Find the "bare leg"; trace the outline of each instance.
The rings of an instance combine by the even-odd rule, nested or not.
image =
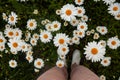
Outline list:
[[[67,80],[67,76],[68,76],[66,67],[61,68],[55,67],[52,68],[44,73],[40,76],[39,76],[37,80]]]
[[[71,68],[72,68],[71,75],[71,80],[99,80],[99,77],[97,75],[87,68],[81,65],[75,64],[73,64]]]

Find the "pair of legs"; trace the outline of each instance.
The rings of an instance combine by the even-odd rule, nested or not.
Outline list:
[[[78,50],[77,50],[75,51],[74,52],[72,61],[71,70],[70,79],[73,80],[99,80],[99,77],[97,75],[87,68],[81,65],[79,65],[80,59],[80,55],[79,57],[80,54]],[[38,78],[37,80],[67,80],[68,77],[67,68],[65,67],[62,68],[54,67],[53,68],[47,71],[39,77]]]

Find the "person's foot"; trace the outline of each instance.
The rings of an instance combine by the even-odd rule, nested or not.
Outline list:
[[[76,64],[75,63],[79,65],[81,57],[80,59],[80,51],[76,49],[73,53],[72,60],[72,64]]]

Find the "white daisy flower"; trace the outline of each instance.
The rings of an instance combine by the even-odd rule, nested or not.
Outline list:
[[[25,38],[29,40],[31,37],[31,33],[28,31],[26,31],[25,34]]]
[[[111,63],[111,57],[104,57],[101,62],[101,64],[105,67],[110,65]]]
[[[64,26],[68,26],[68,22],[66,21],[62,24],[64,24]]]
[[[26,52],[26,55],[32,55],[33,53],[34,52],[30,50]]]
[[[15,38],[21,39],[22,35],[22,31],[18,28],[15,28],[14,30]]]
[[[35,9],[33,12],[33,14],[38,14],[39,13],[38,9]]]
[[[102,27],[104,26],[102,26],[97,26],[96,29],[99,33],[101,28]]]
[[[35,38],[31,38],[30,41],[30,42],[32,46],[36,46],[37,44],[37,40]]]
[[[5,44],[0,44],[0,51],[4,51],[5,49]]]
[[[82,17],[85,13],[85,11],[84,7],[76,7],[77,11],[77,15],[78,17]]]
[[[117,79],[120,80],[120,77]]]
[[[64,67],[64,61],[60,60],[59,59],[56,63],[56,66],[60,68]]]
[[[3,20],[7,21],[8,19],[7,15],[4,13],[2,13]]]
[[[8,45],[11,51],[20,51],[21,49],[21,43],[22,41],[16,38],[12,38],[14,39],[9,39],[9,41]]]
[[[105,4],[108,5],[112,4],[117,0],[101,0],[104,1]]]
[[[2,45],[6,43],[6,40],[1,34],[0,39],[0,45]]]
[[[101,1],[99,0],[93,0],[96,2]]]
[[[16,0],[22,2],[28,1],[30,0]]]
[[[27,59],[30,64],[33,60],[33,56],[31,55],[26,55],[26,61]]]
[[[101,40],[97,43],[103,46],[104,47],[106,47],[106,41],[102,40]]]
[[[98,78],[100,78],[100,80],[106,80],[106,76],[102,75]]]
[[[108,31],[106,27],[105,26],[101,26],[103,27],[100,27],[99,33],[102,35],[108,34],[107,33]]]
[[[78,30],[86,31],[88,29],[88,25],[84,22],[80,22],[77,27],[77,31]]]
[[[27,44],[27,51],[31,51],[32,50],[32,46],[29,44]]]
[[[69,38],[68,44],[70,45],[74,45],[73,44],[72,38]]]
[[[0,54],[0,58],[2,58],[4,56]]]
[[[56,12],[57,15],[60,15],[61,14],[61,10],[57,9]]]
[[[79,22],[76,18],[74,20],[73,18],[70,22],[71,25],[73,26],[77,26]]]
[[[51,32],[47,31],[46,32],[45,30],[40,33],[40,38],[41,42],[46,43],[51,41],[52,37],[52,36]]]
[[[90,32],[92,33],[90,34],[92,34],[96,33],[95,32],[94,28],[93,30],[92,28]]]
[[[34,33],[32,37],[37,40],[39,39],[39,34],[35,33]]]
[[[44,61],[42,59],[38,58],[34,61],[34,66],[39,69],[42,69],[40,68],[44,67]]]
[[[98,33],[94,33],[93,39],[98,39],[100,37]]]
[[[10,24],[6,24],[5,27],[6,29],[11,27]]]
[[[87,31],[86,34],[87,36],[91,35],[91,31]]]
[[[26,42],[22,41],[21,45],[21,49],[23,53],[24,52],[28,51],[27,44]]]
[[[78,36],[79,34],[79,32],[78,34],[79,30],[74,30],[73,32],[73,36]]]
[[[75,19],[76,14],[77,16],[77,11],[74,5],[72,4],[68,4],[64,5],[61,9],[61,15],[60,15],[62,19],[64,19],[66,21],[72,21],[70,20]]]
[[[88,20],[88,16],[87,15],[83,15],[81,18],[82,22],[87,22]]]
[[[116,20],[120,20],[120,13],[114,16]]]
[[[67,35],[64,33],[60,33],[56,34],[56,35],[53,40],[54,42],[54,44],[57,48],[57,46],[66,45],[67,45],[69,39]]]
[[[84,0],[75,0],[75,4],[80,5],[82,5],[84,2]]]
[[[29,19],[27,22],[27,28],[30,30],[35,30],[37,27],[37,23],[35,19]]]
[[[80,44],[80,40],[77,36],[73,36],[72,40],[74,42],[72,43],[79,44]]]
[[[110,4],[108,7],[108,13],[109,13],[114,16],[119,14],[120,12],[120,3],[112,3],[114,4]]]
[[[67,55],[69,51],[69,47],[67,46],[59,46],[57,50],[58,55]]]
[[[17,19],[18,15],[17,17],[16,13],[12,12],[11,13],[8,18],[8,23],[12,25],[16,25],[14,24],[17,23],[18,17]]]
[[[11,60],[9,61],[9,65],[12,69],[13,68],[17,67],[17,63],[16,60]]]
[[[88,42],[88,46],[87,44],[84,49],[86,51],[83,53],[87,55],[85,56],[89,59],[87,60],[91,60],[93,62],[97,62],[104,58],[106,48],[105,50],[105,47],[101,46],[102,45],[96,44],[98,43],[94,41],[92,42]]]
[[[52,31],[52,24],[51,23],[47,23],[45,26],[45,29],[48,31]]]
[[[10,28],[6,28],[4,31],[5,36],[9,38],[14,38],[15,36],[14,29]]]
[[[52,24],[52,31],[56,31],[60,30],[61,26],[61,23],[57,21],[53,21]]]
[[[34,70],[35,72],[39,72],[40,70],[35,68]]]
[[[46,25],[47,24],[45,20],[42,20],[41,23],[42,25]]]
[[[0,31],[0,36],[3,36],[3,32]]]
[[[80,38],[84,38],[85,36],[85,31],[81,30],[79,30],[78,33],[78,37]]]
[[[63,55],[61,54],[59,55],[60,59],[65,60],[66,59],[66,55]]]
[[[45,23],[48,24],[46,23],[50,23],[52,22],[48,19],[45,19]]]
[[[113,49],[117,49],[120,45],[120,40],[116,37],[112,37],[107,40],[107,44],[109,47],[109,48]]]
[[[27,42],[30,40],[27,38],[23,39]]]
[[[16,51],[10,50],[11,54],[15,54],[14,55],[18,54],[18,51]],[[10,54],[10,53],[9,52],[9,54]]]

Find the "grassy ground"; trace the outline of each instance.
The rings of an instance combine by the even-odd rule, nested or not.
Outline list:
[[[34,30],[36,31],[31,31],[31,33],[35,33],[35,32],[39,33],[39,29],[44,29],[44,27],[41,23],[42,20],[47,19],[51,20],[52,21],[58,20],[59,21],[62,23],[62,29],[59,31],[53,33],[53,35],[60,32],[64,32],[69,35],[71,36],[72,34],[72,30],[76,28],[72,27],[69,23],[66,27],[63,25],[64,21],[62,20],[61,20],[60,16],[56,15],[55,12],[56,10],[61,8],[64,5],[68,3],[70,3],[74,4],[74,0],[30,0],[27,2],[18,2],[15,0],[0,0],[0,24],[0,31],[4,32],[5,27],[4,27],[7,22],[3,21],[2,17],[2,13],[10,14],[11,11],[14,11],[18,15],[20,19],[16,25],[19,28],[23,31],[23,34],[25,34],[26,28],[26,24],[27,20],[31,18],[36,19],[36,20],[38,23],[38,29]],[[0,57],[0,80],[34,80],[40,75],[50,68],[54,66],[57,60],[58,56],[56,50],[57,52],[57,48],[54,46],[53,42],[45,44],[40,41],[38,41],[38,45],[34,47],[33,46],[33,50],[34,54],[33,53],[34,59],[35,59],[39,57],[43,59],[45,62],[45,67],[39,70],[41,71],[37,73],[35,72],[34,71],[34,67],[33,62],[29,64],[26,60],[25,57],[25,53],[19,52],[19,54],[15,55],[10,54],[6,54],[5,51],[1,52],[0,53],[3,57]],[[101,75],[105,75],[107,79],[108,80],[118,80],[118,78],[120,75],[120,46],[118,49],[114,50],[110,49],[111,48],[106,47],[106,56],[110,56],[112,58],[111,63],[111,65],[107,67],[103,67],[100,63],[101,62],[92,63],[91,61],[87,61],[85,58],[84,51],[83,49],[87,43],[87,42],[92,41],[93,41],[93,35],[90,36],[85,38],[81,40],[81,44],[79,45],[75,45],[69,46],[70,50],[67,56],[67,60],[68,64],[70,67],[71,62],[72,54],[75,49],[79,49],[81,52],[81,64],[84,65],[90,69],[94,72],[99,76]],[[117,35],[120,40],[120,21],[114,19],[114,17],[109,14],[108,15],[107,6],[101,1],[97,3],[92,0],[85,0],[84,5],[82,6],[84,6],[86,10],[86,15],[92,20],[87,22],[89,29],[87,30],[96,29],[96,26],[102,25],[107,26],[108,30],[108,34],[100,37],[98,41],[103,39],[106,40],[109,38]],[[18,65],[15,69],[10,68],[8,62],[11,59],[15,58],[19,64]],[[33,14],[34,9],[36,9],[40,12],[37,15]],[[68,68],[69,73],[70,72],[70,68],[69,66]],[[120,3],[120,1],[118,0],[117,0],[115,1]],[[10,49],[8,47],[8,45],[6,49]],[[49,61],[46,60],[49,59]]]

